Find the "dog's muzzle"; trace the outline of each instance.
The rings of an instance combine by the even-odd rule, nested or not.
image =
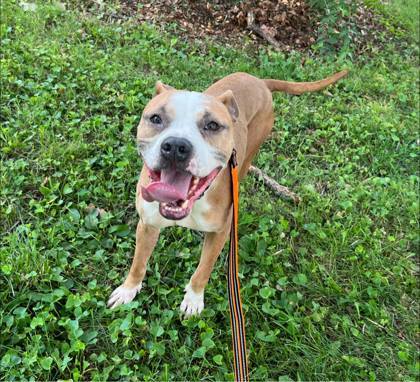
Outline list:
[[[195,176],[190,170],[191,161],[193,156],[193,146],[190,141],[184,138],[174,137],[169,137],[164,139],[160,146],[160,160],[157,168],[147,168],[149,173],[150,183],[146,186],[142,186],[141,190],[143,199],[148,202],[159,202],[159,210],[162,216],[168,219],[177,220],[185,218],[191,211],[195,201],[200,198],[209,187],[222,168],[221,166],[215,168],[205,176],[201,177]]]

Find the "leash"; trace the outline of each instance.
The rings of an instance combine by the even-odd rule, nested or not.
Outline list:
[[[232,191],[232,199],[233,211],[230,237],[228,269],[228,296],[230,311],[230,319],[232,331],[232,338],[234,358],[234,365],[235,381],[240,382],[245,381],[249,381],[246,348],[245,323],[242,308],[240,293],[240,283],[238,275],[238,218],[239,196],[239,185],[236,152],[234,148],[229,163],[230,167]]]

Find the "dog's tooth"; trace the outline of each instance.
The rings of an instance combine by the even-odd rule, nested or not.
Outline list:
[[[197,185],[197,184],[199,180],[197,177],[194,177],[193,180],[193,186]]]
[[[182,203],[181,207],[184,209],[188,206],[188,201],[186,200]]]

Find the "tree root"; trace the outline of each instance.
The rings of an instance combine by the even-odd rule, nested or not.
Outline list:
[[[272,190],[273,190],[275,194],[283,199],[287,200],[291,200],[296,204],[300,202],[301,198],[296,194],[290,190],[286,187],[281,185],[258,168],[254,166],[250,166],[249,171],[254,175],[262,179],[264,184]]]
[[[248,12],[247,17],[247,28],[253,32],[257,35],[261,37],[274,46],[276,50],[281,51],[282,51],[282,46],[278,41],[268,34],[259,26],[255,23],[255,16],[253,12]]]

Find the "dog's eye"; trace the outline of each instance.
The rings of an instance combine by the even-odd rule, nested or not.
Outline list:
[[[162,120],[160,116],[156,114],[155,114],[150,117],[150,121],[154,124],[161,124],[162,122]]]
[[[205,125],[204,130],[208,131],[212,131],[214,132],[219,130],[221,126],[217,123],[214,121],[210,121],[212,122],[209,122]]]

